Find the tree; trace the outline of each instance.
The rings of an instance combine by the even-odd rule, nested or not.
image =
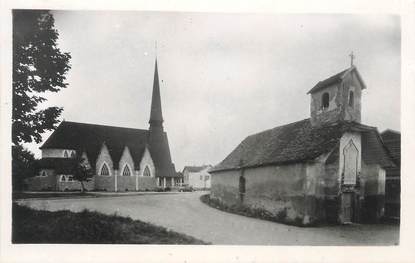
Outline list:
[[[66,88],[65,75],[70,68],[69,61],[71,57],[69,53],[63,53],[57,46],[58,32],[55,28],[53,15],[48,10],[13,10],[13,98],[12,121],[12,141],[14,145],[18,145],[24,142],[29,143],[33,141],[37,143],[41,142],[41,134],[48,130],[54,129],[59,121],[58,119],[61,114],[63,109],[59,107],[49,107],[45,109],[38,109],[39,104],[47,100],[39,94],[47,92],[57,92],[63,88]]]
[[[12,185],[14,190],[25,190],[25,181],[24,183],[25,178],[32,176],[38,173],[38,170],[35,164],[35,158],[33,154],[19,145],[12,147],[12,171],[13,175],[12,180]]]
[[[86,190],[84,184],[84,182],[86,182],[90,181],[94,174],[92,169],[87,161],[82,157],[76,157],[75,166],[74,164],[72,172],[73,178],[73,179],[79,181],[81,184],[81,191],[83,192]]]

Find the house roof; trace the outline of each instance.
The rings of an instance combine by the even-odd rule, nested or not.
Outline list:
[[[384,166],[394,166],[390,160],[387,152],[382,143],[376,128],[367,126],[353,122],[341,122],[315,127],[311,125],[310,119],[303,120],[271,129],[249,136],[245,139],[220,163],[212,168],[209,172],[216,172],[220,171],[277,164],[282,164],[295,163],[313,160],[322,154],[331,152],[338,144],[344,132],[349,131],[358,131],[363,132],[363,140],[371,139],[370,144],[377,143],[376,149],[371,152],[366,152],[376,156],[365,160],[370,163],[374,161]]]
[[[362,89],[365,89],[366,87],[360,75],[355,66],[351,66],[353,67],[344,70],[324,80],[318,82],[312,89],[307,92],[307,94],[313,93],[321,89],[337,83],[341,82],[346,75],[354,71],[362,85]]]
[[[199,172],[209,167],[211,167],[211,165],[204,165],[200,166],[185,166],[183,170],[183,173],[186,169],[189,172]]]
[[[388,149],[392,157],[396,164],[400,166],[401,152],[401,136],[400,132],[391,130],[388,129],[381,133],[381,136],[383,141],[385,145]]]

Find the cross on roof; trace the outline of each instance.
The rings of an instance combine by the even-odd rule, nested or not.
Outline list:
[[[355,57],[354,52],[353,54],[353,50],[349,55],[351,59],[351,68],[353,65],[353,61]]]

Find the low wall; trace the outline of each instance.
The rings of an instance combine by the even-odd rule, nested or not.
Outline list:
[[[292,164],[294,165],[270,166],[247,169],[243,172],[246,182],[246,192],[243,196],[243,202],[239,191],[239,179],[242,173],[241,170],[228,171],[212,173],[211,198],[214,198],[227,205],[243,205],[253,209],[260,209],[268,212],[282,221],[291,222],[300,222],[305,225],[311,223],[306,213],[306,208],[315,202],[314,198],[305,194],[306,164]]]

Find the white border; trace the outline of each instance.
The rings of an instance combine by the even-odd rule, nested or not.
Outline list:
[[[0,150],[1,164],[0,183],[1,187],[0,210],[1,208],[0,229],[1,237],[0,262],[171,262],[415,262],[414,236],[414,225],[415,219],[413,211],[415,194],[415,178],[411,172],[415,146],[415,124],[414,120],[415,104],[415,66],[414,62],[415,48],[414,34],[415,22],[415,0],[341,0],[337,1],[321,0],[316,1],[302,0],[258,0],[254,1],[244,0],[227,1],[215,0],[206,1],[190,0],[175,1],[113,0],[102,1],[96,0],[57,0],[53,2],[44,0],[1,0],[0,75],[1,86],[0,95],[0,131],[1,145]],[[353,247],[243,246],[183,246],[125,245],[14,245],[10,244],[11,228],[11,177],[11,154],[10,150],[11,132],[10,126],[11,112],[10,108],[11,100],[11,8],[87,9],[140,10],[216,12],[249,13],[347,13],[400,14],[402,23],[402,102],[401,106],[402,120],[402,200],[401,244],[395,247]],[[74,255],[67,257],[67,251],[77,251]]]

